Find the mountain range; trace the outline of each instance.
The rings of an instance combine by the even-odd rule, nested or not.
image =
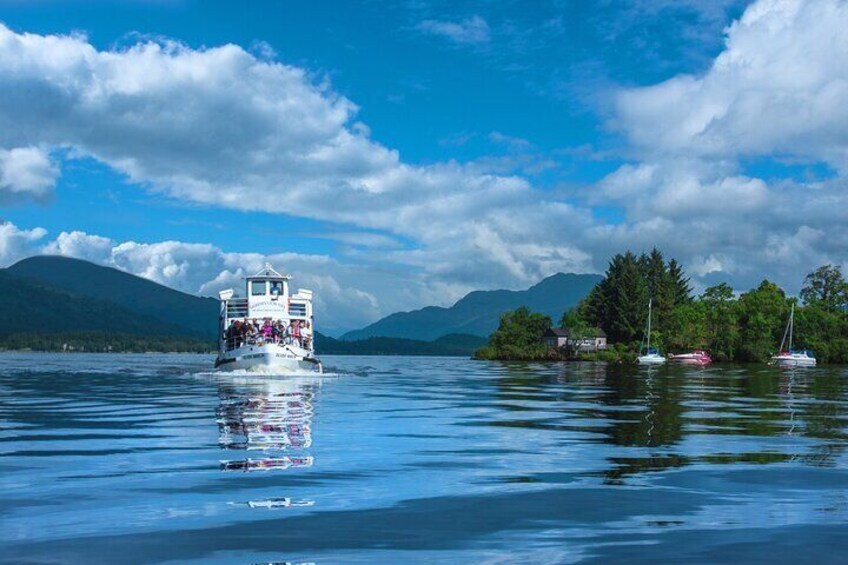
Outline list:
[[[35,256],[21,261],[0,272],[4,277],[4,296],[17,296],[19,300],[4,300],[2,310],[28,311],[37,317],[28,324],[40,330],[47,328],[106,330],[132,334],[189,336],[214,340],[217,333],[219,302],[212,298],[194,296],[119,270],[77,259],[55,256]],[[49,306],[44,301],[49,298]]]
[[[122,343],[132,336],[139,336],[139,342],[153,343],[140,337],[167,336],[195,345],[208,343],[210,350],[215,348],[219,305],[216,299],[187,294],[122,271],[77,259],[55,256],[34,256],[0,271],[0,346],[5,335],[7,347],[18,347],[28,339],[21,335],[78,334],[99,332],[101,336],[122,336]],[[319,354],[359,354],[468,355],[485,343],[488,335],[497,327],[499,317],[504,311],[524,305],[558,319],[562,312],[583,297],[601,277],[593,275],[558,274],[548,278],[526,291],[490,291],[472,292],[450,308],[430,307],[411,312],[393,314],[361,330],[350,332],[338,340],[316,332],[316,349]]]
[[[534,311],[544,313],[557,322],[565,311],[578,303],[603,278],[599,275],[559,273],[546,278],[529,289],[521,291],[500,290],[471,292],[449,308],[432,306],[413,311],[392,314],[362,329],[349,332],[340,337],[343,341],[358,340],[376,337],[390,337],[431,341],[449,334],[466,334],[487,337],[498,327],[500,316],[506,311],[525,306]]]

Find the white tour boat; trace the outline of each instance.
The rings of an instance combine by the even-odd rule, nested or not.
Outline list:
[[[666,363],[666,358],[661,355],[656,349],[651,348],[650,344],[651,332],[651,322],[652,302],[650,299],[649,302],[647,328],[647,335],[646,354],[637,357],[637,362],[641,365],[657,365]]]
[[[817,363],[816,358],[808,350],[797,351],[793,351],[792,346],[793,342],[794,322],[794,302],[791,307],[790,316],[780,347],[780,353],[771,357],[771,364],[781,367],[814,367]],[[788,333],[788,347],[785,351],[783,348],[787,337]]]
[[[314,354],[314,335],[312,291],[302,289],[291,295],[289,287],[290,276],[280,274],[268,264],[255,275],[246,278],[245,297],[236,297],[233,289],[224,290],[219,293],[220,303],[219,350],[215,365],[220,370],[245,370],[262,369],[287,373],[298,372],[324,372],[321,364]]]

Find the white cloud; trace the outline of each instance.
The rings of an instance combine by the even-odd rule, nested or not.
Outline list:
[[[600,226],[590,233],[624,246],[657,245],[683,260],[695,276],[713,280],[719,275],[744,289],[766,276],[774,279],[796,292],[805,274],[821,263],[845,263],[845,243],[848,236],[848,182],[848,49],[848,3],[838,0],[761,0],[748,7],[741,18],[726,30],[726,47],[703,75],[681,75],[656,85],[622,90],[617,97],[614,123],[631,141],[629,152],[637,161],[623,166],[599,183],[590,203],[620,206],[627,220],[617,227]],[[767,181],[745,174],[745,162],[751,158],[811,164],[825,163],[837,174],[827,181],[805,182],[791,179]]]
[[[425,33],[444,37],[456,43],[465,44],[476,44],[487,43],[490,39],[490,29],[485,19],[477,15],[475,15],[458,22],[434,20],[425,20],[419,24],[418,29]]]
[[[59,170],[51,161],[48,154],[39,148],[35,147],[16,147],[8,150],[0,147],[0,203],[28,198],[38,201],[45,201],[50,195],[59,175]]]
[[[263,254],[227,252],[213,245],[170,241],[150,243],[118,242],[108,238],[79,231],[61,233],[53,240],[46,240],[47,231],[42,228],[29,230],[21,229],[8,221],[0,224],[0,267],[5,267],[29,256],[45,254],[73,257],[122,270],[185,292],[213,296],[220,290],[231,287],[241,291],[244,276],[258,271],[266,261],[294,276],[293,284],[298,288],[309,288],[315,291],[316,313],[322,331],[339,331],[358,328],[411,304],[421,306],[433,303],[437,291],[417,279],[405,279],[400,275],[386,271],[374,272],[367,268],[342,264],[327,256],[290,253]]]
[[[73,257],[101,264],[110,262],[114,243],[111,239],[86,233],[76,230],[71,232],[61,232],[56,239],[46,244],[40,251],[45,254]]]
[[[658,217],[683,219],[711,216],[732,217],[762,209],[768,205],[768,188],[762,180],[733,173],[734,169],[727,166],[690,159],[679,159],[671,161],[645,162],[638,165],[624,165],[606,177],[599,184],[593,202],[618,201],[626,205],[631,219],[641,220]]]
[[[529,144],[494,132],[489,140],[513,148],[507,158],[414,165],[401,160],[399,153],[370,139],[367,126],[356,123],[356,106],[301,69],[260,58],[234,45],[195,50],[173,42],[140,43],[121,51],[97,51],[85,38],[15,33],[0,25],[0,149],[37,148],[45,158],[58,148],[100,160],[151,190],[186,201],[219,207],[290,214],[342,224],[332,237],[353,246],[358,266],[321,256],[290,254],[272,257],[322,293],[321,317],[330,325],[357,326],[380,315],[430,304],[448,304],[472,288],[525,287],[556,271],[603,271],[609,255],[626,249],[645,250],[655,245],[688,264],[697,278],[727,277],[736,287],[747,288],[766,275],[791,288],[819,263],[844,263],[848,239],[848,189],[844,177],[848,142],[846,50],[846,3],[824,0],[799,3],[760,1],[749,8],[741,20],[728,29],[726,49],[702,76],[679,76],[658,85],[622,91],[616,100],[616,123],[630,140],[633,161],[586,190],[588,207],[566,201],[560,192],[538,190],[512,171],[528,169],[520,160]],[[79,256],[115,266],[191,292],[213,293],[267,260],[260,254],[231,253],[206,244],[120,242],[80,232],[67,232],[44,244],[43,231],[12,228],[3,231],[3,262],[32,250]],[[837,171],[836,178],[820,182],[766,181],[746,171],[740,162],[750,156],[826,162]],[[471,19],[445,27],[434,21],[425,31],[447,35],[478,27],[489,33],[484,20]],[[617,207],[625,220],[607,223],[591,206]]]
[[[0,266],[6,266],[35,253],[40,241],[47,235],[47,231],[40,227],[29,230],[19,228],[10,222],[5,222],[0,219]]]
[[[407,238],[423,249],[463,248],[473,253],[474,225],[491,224],[499,211],[545,205],[526,180],[513,175],[492,173],[485,164],[447,162],[416,166],[402,162],[397,152],[368,139],[368,128],[355,122],[356,105],[313,80],[304,70],[259,58],[234,45],[196,50],[174,42],[139,43],[121,51],[98,51],[83,37],[17,33],[0,26],[0,147],[38,146],[68,148],[70,155],[90,156],[127,175],[130,180],[177,199],[219,207],[282,213],[345,224]],[[487,269],[496,278],[476,279],[477,284],[516,285],[513,269]],[[473,17],[468,24],[472,29],[484,25]],[[473,273],[464,273],[465,280],[475,279]]]
[[[626,90],[620,93],[617,103],[617,122],[634,144],[646,154],[654,155],[658,153],[707,157],[730,157],[786,154],[823,162],[845,172],[848,167],[848,33],[848,3],[841,0],[762,0],[748,7],[741,19],[732,24],[727,31],[726,47],[703,76],[682,75],[651,87]]]

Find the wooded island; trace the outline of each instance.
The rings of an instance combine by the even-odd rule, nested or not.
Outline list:
[[[610,346],[603,350],[587,352],[575,347],[553,348],[546,345],[542,337],[553,325],[551,318],[522,307],[502,315],[499,327],[490,337],[489,344],[475,352],[476,359],[527,360],[550,360],[575,359],[633,362],[644,338],[648,301],[653,302],[652,344],[664,351],[672,352],[698,348],[709,350],[716,361],[764,362],[777,350],[788,318],[791,304],[795,303],[795,343],[799,348],[812,349],[822,363],[848,363],[848,288],[839,266],[825,265],[806,276],[799,298],[789,297],[774,283],[764,279],[757,288],[738,294],[725,282],[708,288],[699,296],[693,296],[690,280],[675,259],[666,262],[660,250],[654,249],[651,253],[638,256],[630,252],[616,255],[610,262],[603,280],[574,308],[564,313],[559,323],[577,343],[581,336],[605,335]]]

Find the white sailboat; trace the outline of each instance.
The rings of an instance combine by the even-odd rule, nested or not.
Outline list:
[[[781,367],[814,367],[817,363],[816,359],[810,351],[804,350],[796,352],[792,349],[794,328],[794,302],[791,306],[790,316],[780,347],[780,353],[771,357],[771,364]],[[785,342],[788,334],[788,348],[784,349]]]
[[[651,333],[652,300],[649,300],[648,318],[647,327],[647,338],[646,353],[645,355],[641,355],[637,358],[637,362],[642,365],[657,365],[666,363],[666,358],[661,355],[656,349],[652,349],[650,345]]]

